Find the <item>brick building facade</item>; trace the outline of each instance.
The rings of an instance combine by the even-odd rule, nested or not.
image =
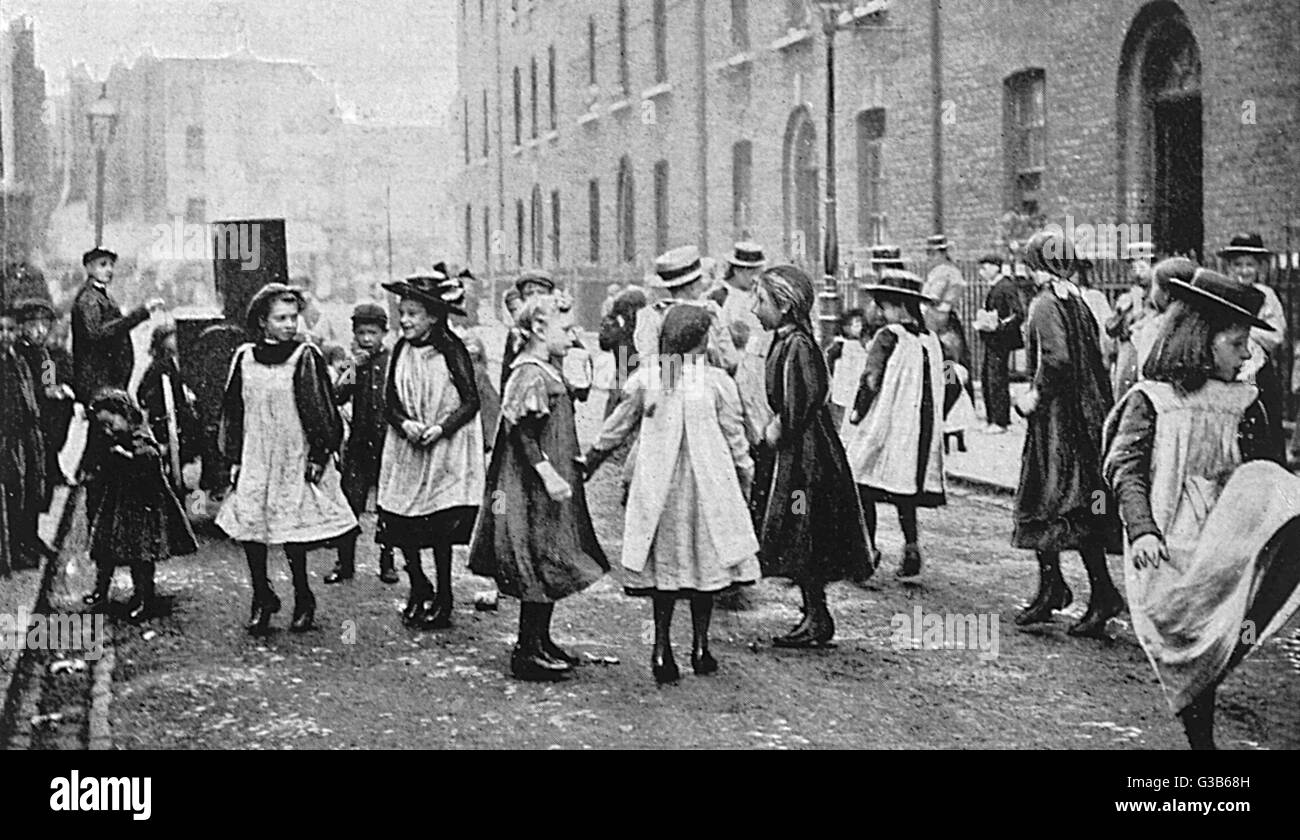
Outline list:
[[[1276,247],[1300,248],[1299,222],[1300,28],[1291,0],[1095,0],[1091,2],[880,0],[845,10],[835,40],[838,230],[845,263],[885,240],[917,257],[925,237],[939,228],[953,240],[957,258],[972,257],[1003,240],[1008,210],[1057,224],[1147,224],[1166,251],[1212,251],[1236,229],[1258,229]],[[763,242],[771,254],[815,265],[825,209],[826,39],[817,5],[799,0],[462,0],[459,5],[459,85],[448,148],[459,165],[451,183],[462,255],[474,268],[506,272],[535,264],[589,276],[640,278],[662,247],[692,242],[719,256],[741,235]],[[932,84],[932,47],[937,42],[942,70],[938,96]],[[940,135],[942,181],[935,187],[935,127]]]

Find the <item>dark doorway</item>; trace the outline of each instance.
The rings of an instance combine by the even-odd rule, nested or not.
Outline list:
[[[1200,260],[1203,248],[1202,133],[1202,101],[1198,95],[1157,101],[1154,108],[1155,158],[1155,234],[1157,250],[1166,254],[1187,256]]]

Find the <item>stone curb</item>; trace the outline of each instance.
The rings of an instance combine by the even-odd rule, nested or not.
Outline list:
[[[109,710],[112,698],[112,682],[115,663],[115,650],[110,632],[104,643],[104,653],[95,663],[93,670],[93,682],[90,694],[91,698],[91,705],[88,723],[88,750],[112,750],[111,727],[109,721]]]

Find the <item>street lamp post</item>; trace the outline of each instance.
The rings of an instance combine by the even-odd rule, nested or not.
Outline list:
[[[87,108],[86,115],[88,120],[91,143],[95,150],[96,156],[95,242],[96,248],[102,245],[104,217],[104,202],[106,155],[108,147],[112,140],[118,118],[118,112],[115,104],[107,97],[106,83],[102,85],[100,97]]]
[[[825,234],[823,246],[823,272],[824,288],[820,295],[819,320],[821,324],[821,338],[823,345],[828,345],[834,338],[840,313],[840,296],[838,291],[839,251],[837,220],[837,186],[835,132],[836,128],[834,40],[841,14],[849,4],[841,0],[818,0],[817,4],[823,15],[823,31],[826,37],[826,149]]]

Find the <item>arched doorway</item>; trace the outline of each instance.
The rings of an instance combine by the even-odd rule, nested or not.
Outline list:
[[[801,106],[792,113],[788,121],[784,140],[783,169],[784,238],[787,257],[806,267],[816,265],[820,242],[820,175],[817,151],[817,134],[806,106]]]
[[[1121,223],[1150,223],[1156,249],[1167,254],[1184,254],[1200,258],[1203,253],[1203,141],[1200,55],[1197,41],[1179,5],[1162,0],[1145,5],[1135,18],[1124,43],[1117,90],[1119,158],[1118,210]]]

